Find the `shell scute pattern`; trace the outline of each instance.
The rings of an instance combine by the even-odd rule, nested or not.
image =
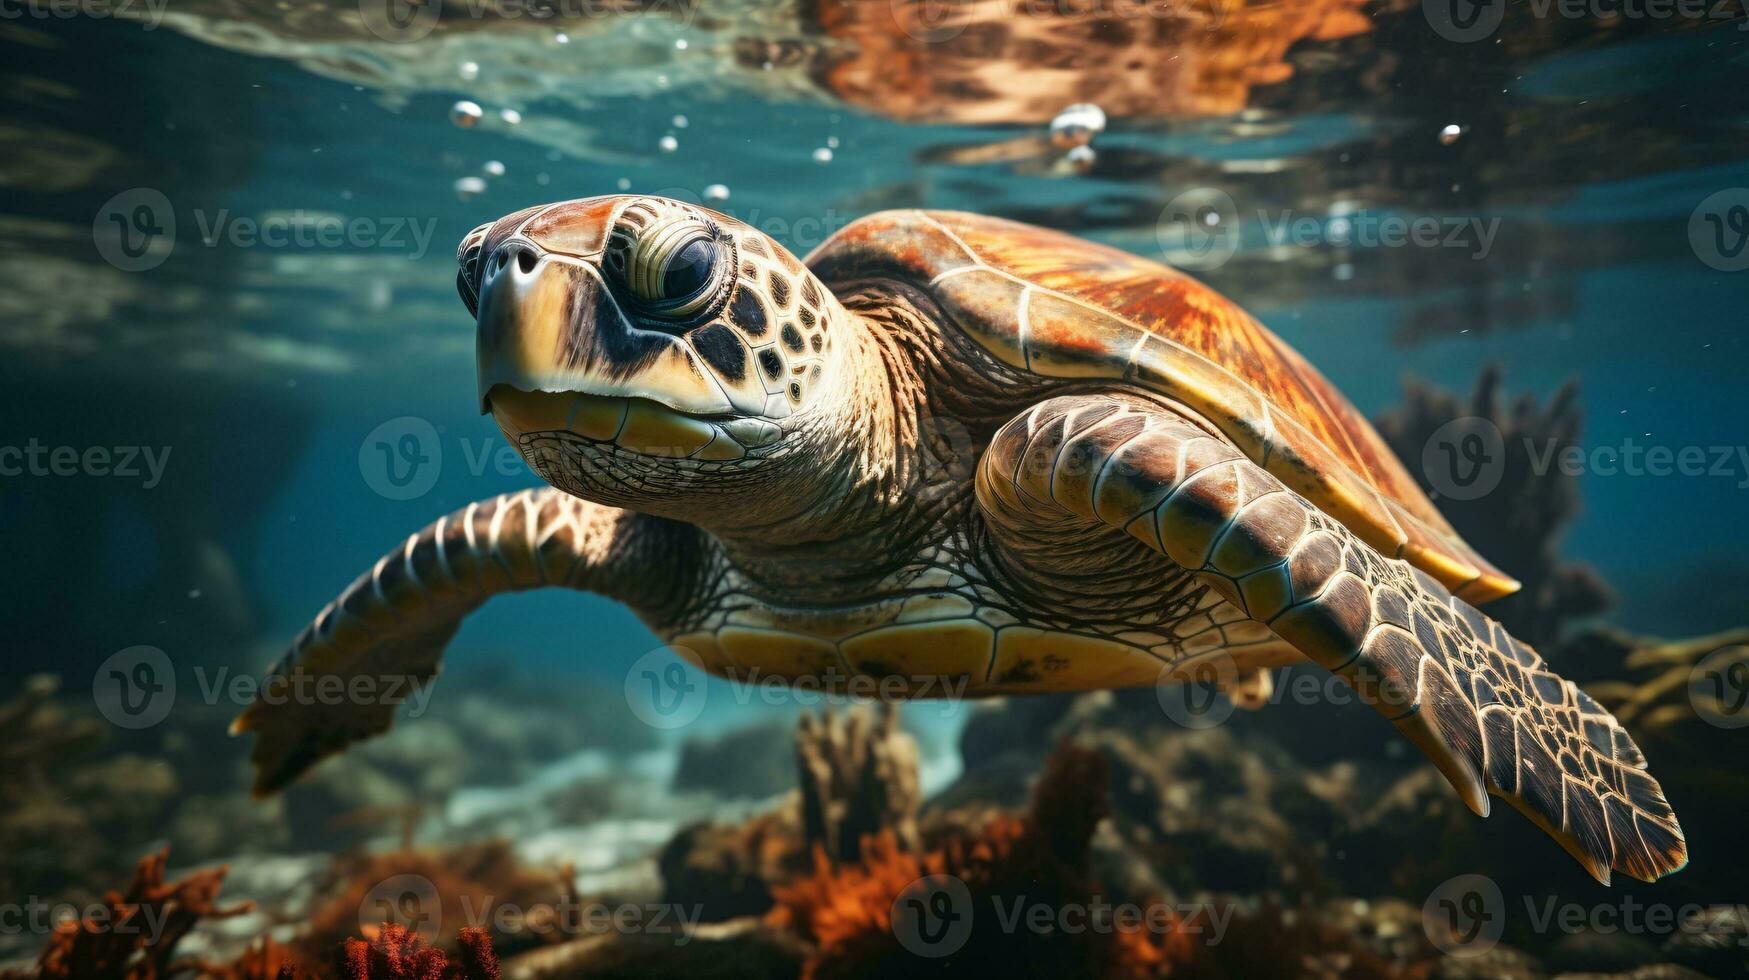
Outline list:
[[[1041,229],[965,213],[910,211],[875,214],[845,228],[807,260],[829,285],[885,276],[912,284],[936,298],[951,321],[994,356],[1013,367],[1052,377],[1119,377],[1169,396],[1195,409],[1258,463],[1330,513],[1387,555],[1412,561],[1467,597],[1484,599],[1512,591],[1517,586],[1459,539],[1362,416],[1309,363],[1236,306],[1187,276],[1133,255]]]

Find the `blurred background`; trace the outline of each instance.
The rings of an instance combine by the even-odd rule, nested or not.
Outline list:
[[[1459,874],[1485,873],[1510,909],[1481,975],[1623,972],[1674,962],[1705,975],[1742,975],[1742,849],[1732,830],[1742,806],[1749,576],[1746,302],[1749,298],[1749,27],[1741,4],[1470,0],[577,0],[275,3],[264,0],[7,0],[0,11],[0,455],[0,624],[9,640],[0,688],[0,901],[93,901],[163,845],[174,869],[231,863],[227,894],[259,900],[256,912],[203,925],[183,951],[230,955],[265,934],[324,956],[307,923],[391,855],[471,853],[481,866],[549,869],[573,893],[706,904],[713,919],[808,913],[771,892],[811,866],[822,832],[802,801],[820,796],[919,854],[1025,800],[1061,737],[1094,748],[1119,791],[1089,860],[1107,895],[1201,897],[1301,913],[1280,973],[1454,970],[1422,911]],[[1516,814],[1476,822],[1368,710],[1285,703],[1190,732],[1162,712],[1154,692],[905,707],[891,732],[864,716],[796,740],[797,717],[821,705],[708,683],[696,721],[665,729],[641,721],[626,668],[658,643],[623,607],[575,592],[501,598],[465,623],[429,705],[272,801],[247,799],[246,743],[224,733],[240,702],[226,685],[259,677],[322,604],[406,533],[467,502],[537,482],[476,407],[472,324],[454,291],[454,244],[474,225],[535,203],[623,191],[674,196],[733,214],[803,255],[856,216],[888,207],[957,208],[1047,225],[1182,266],[1244,305],[1323,370],[1382,430],[1470,541],[1529,586],[1494,612],[1621,715],[1650,756],[1689,832],[1695,867],[1639,895],[1725,924],[1573,933],[1526,920],[1544,896],[1588,910],[1619,907],[1624,890],[1603,891]],[[1503,433],[1507,464],[1489,494],[1455,494],[1428,460],[1443,424],[1479,416]],[[159,718],[138,726],[104,711],[104,664],[141,646],[167,657],[178,687]],[[915,782],[894,814],[843,787],[894,752]],[[0,961],[29,967],[48,935],[30,927],[0,933]],[[758,971],[802,970],[827,939],[797,927],[801,945]],[[423,450],[410,470],[371,447],[410,432]],[[836,759],[809,776],[809,745]],[[541,944],[500,933],[500,951]],[[833,861],[870,860],[853,841]]]

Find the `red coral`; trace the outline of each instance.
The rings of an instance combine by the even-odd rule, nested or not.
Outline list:
[[[223,867],[196,872],[175,883],[164,883],[168,850],[144,857],[137,867],[133,881],[125,894],[112,891],[106,896],[107,915],[59,925],[39,961],[38,976],[44,980],[160,980],[177,971],[183,964],[171,964],[175,946],[202,918],[221,918],[242,914],[254,907],[247,902],[221,909],[216,903],[227,870]]]
[[[978,910],[1000,905],[1093,906],[1100,898],[1086,871],[1092,833],[1105,812],[1108,769],[1103,755],[1066,745],[1051,758],[1027,818],[997,817],[975,838],[952,840],[940,849],[921,856],[905,852],[889,832],[866,841],[861,862],[835,867],[817,850],[814,875],[774,889],[777,904],[768,918],[775,925],[789,928],[815,943],[818,951],[803,970],[809,980],[914,975],[924,963],[905,949],[892,928],[893,904],[910,885],[929,875],[951,875],[963,882]],[[1153,939],[1135,931],[1002,931],[989,913],[973,915],[971,933],[955,954],[932,965],[977,964],[980,974],[1019,977],[1089,976],[1131,979],[1159,975],[1165,955]]]
[[[426,945],[416,933],[398,924],[386,923],[373,941],[354,939],[346,943],[345,969],[349,980],[500,980],[499,966],[489,937],[483,929],[463,929],[460,934],[461,946],[458,964],[451,964],[442,949]]]

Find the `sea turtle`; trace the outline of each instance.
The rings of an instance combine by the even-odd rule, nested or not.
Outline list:
[[[844,227],[801,262],[768,236],[724,214],[659,198],[613,195],[529,208],[473,230],[459,248],[458,291],[476,319],[480,403],[548,487],[473,503],[403,540],[314,619],[235,726],[256,733],[257,791],[273,792],[327,754],[390,726],[394,700],[287,698],[294,680],[430,677],[461,620],[494,594],[550,586],[597,592],[623,602],[699,668],[736,679],[848,686],[858,678],[896,681],[905,694],[975,696],[1152,685],[1197,663],[1231,663],[1231,686],[1255,694],[1269,667],[1307,659],[1342,677],[1427,755],[1478,814],[1499,794],[1544,828],[1602,882],[1615,869],[1651,881],[1686,863],[1685,837],[1638,747],[1609,713],[1471,605],[1517,587],[1461,541],[1360,414],[1307,362],[1232,302],[1166,266],[1052,231],[972,214],[908,210],[877,213]]]

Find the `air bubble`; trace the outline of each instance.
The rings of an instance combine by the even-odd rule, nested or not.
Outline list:
[[[717,183],[706,186],[703,191],[703,197],[707,200],[712,200],[719,201],[728,199],[730,195],[729,189],[723,184]]]
[[[501,162],[496,160],[489,160],[482,167],[482,171],[488,176],[496,178],[504,175],[506,171],[505,165]]]
[[[474,81],[478,78],[480,69],[478,63],[471,61],[466,61],[458,65],[458,75],[462,81]]]
[[[500,111],[500,117],[505,124],[514,126],[520,124],[523,118],[521,113],[518,110],[507,108]]]
[[[830,163],[833,159],[833,149],[823,146],[815,149],[812,153],[812,159],[816,162],[822,164]]]
[[[459,100],[452,107],[450,111],[450,119],[456,126],[466,129],[472,129],[483,117],[483,110],[477,103],[467,100]]]
[[[1454,123],[1445,125],[1439,133],[1439,141],[1444,145],[1452,145],[1459,139],[1463,132],[1463,128],[1459,124]]]
[[[663,153],[669,153],[675,152],[678,148],[678,141],[676,137],[672,135],[664,135],[659,141],[659,147]]]
[[[1086,146],[1097,136],[1105,130],[1107,123],[1106,115],[1100,107],[1091,103],[1078,103],[1065,107],[1050,123],[1050,137],[1053,145],[1060,149],[1067,149]]]
[[[473,176],[459,178],[454,185],[454,190],[458,198],[465,201],[477,196],[486,190],[486,183],[482,178]]]

